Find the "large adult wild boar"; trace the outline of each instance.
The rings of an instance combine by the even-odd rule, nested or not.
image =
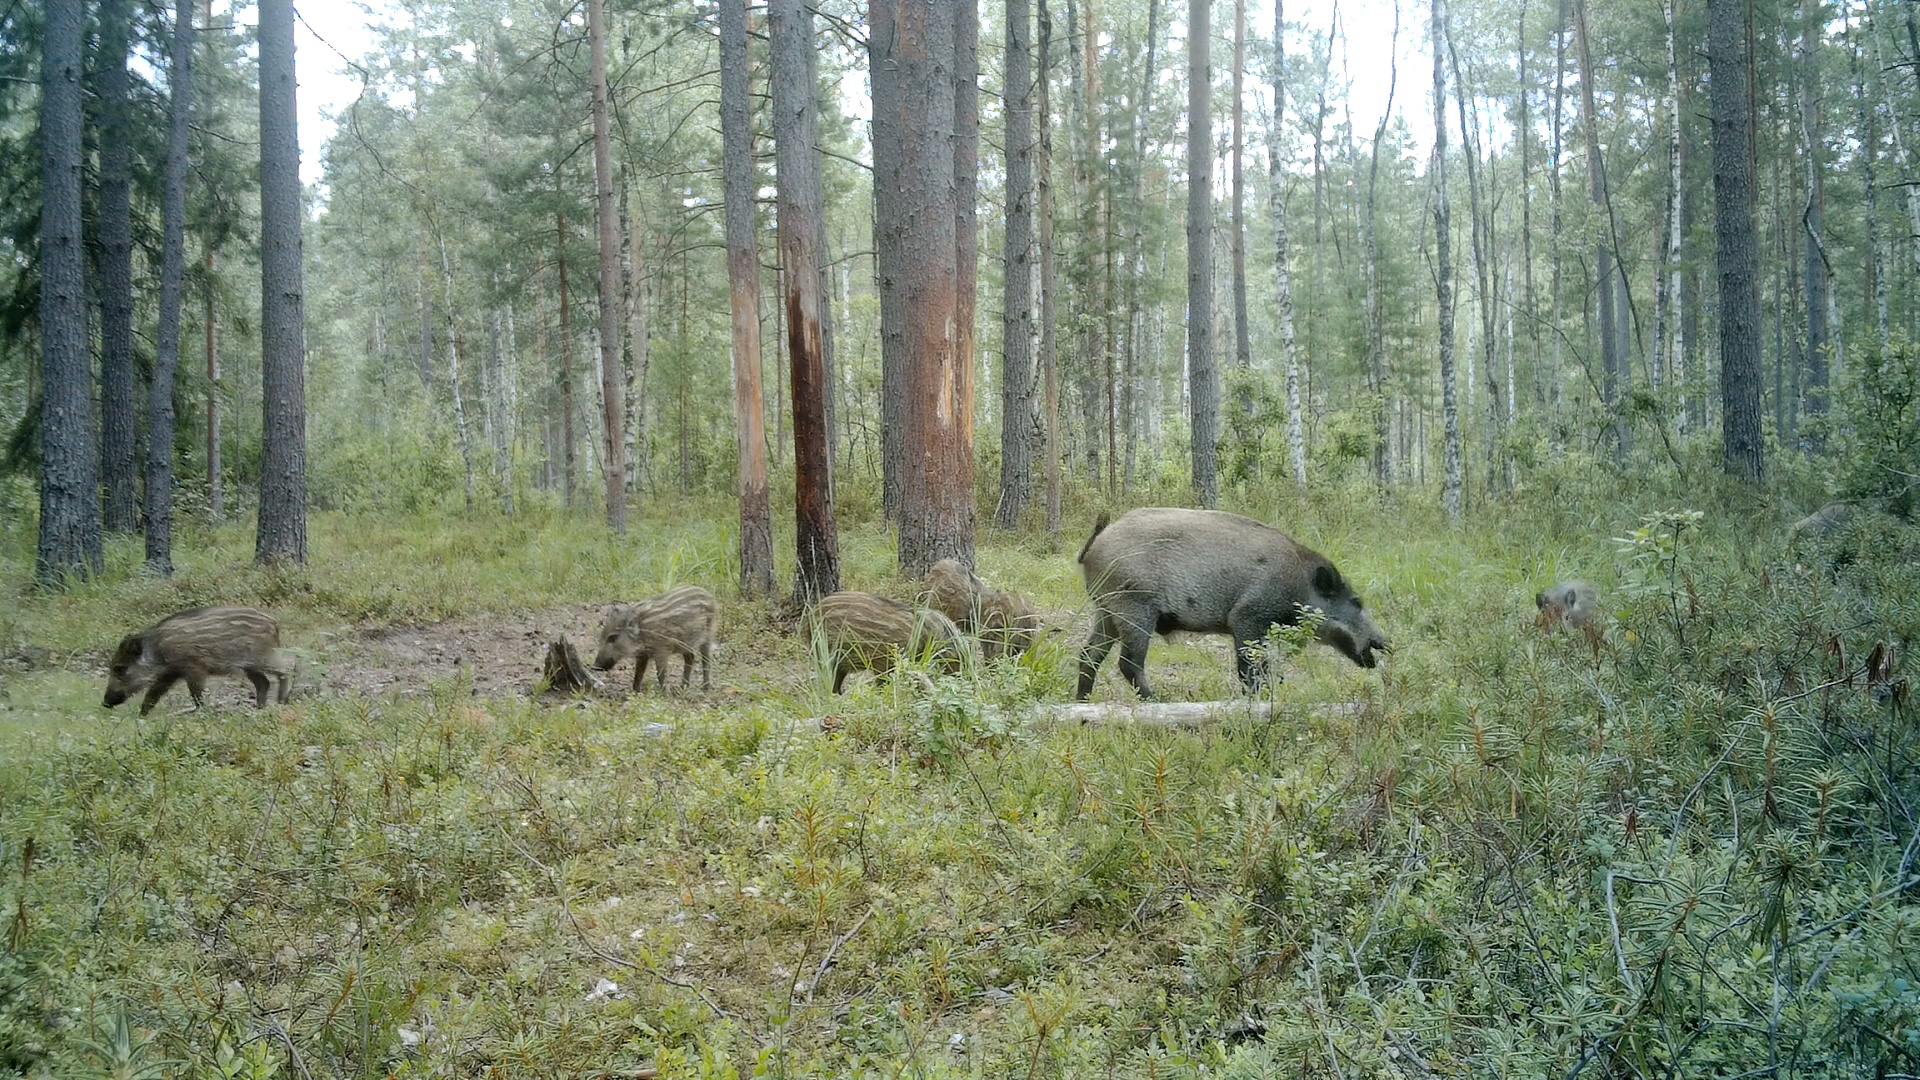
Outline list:
[[[1089,695],[1099,668],[1116,641],[1121,645],[1120,670],[1144,700],[1153,697],[1144,669],[1150,636],[1178,631],[1230,635],[1236,644],[1236,669],[1244,687],[1257,690],[1266,677],[1247,644],[1263,642],[1270,627],[1297,625],[1312,608],[1321,613],[1316,637],[1363,667],[1373,667],[1388,644],[1338,570],[1324,557],[1277,530],[1246,517],[1217,511],[1171,508],[1139,508],[1109,524],[1104,513],[1078,556],[1095,609],[1093,630],[1080,662],[1076,698],[1083,701]]]

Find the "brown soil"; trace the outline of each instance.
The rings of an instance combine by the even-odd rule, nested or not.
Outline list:
[[[413,695],[426,693],[437,683],[461,680],[479,697],[527,696],[540,684],[545,654],[552,641],[565,637],[588,665],[592,664],[604,609],[594,605],[568,605],[532,612],[470,616],[425,625],[373,628],[315,637],[301,651],[314,659],[297,681],[303,693],[345,696]],[[736,604],[724,611],[712,662],[713,695],[744,693],[772,684],[797,684],[808,675],[800,644],[756,606]],[[607,672],[593,672],[601,681],[600,694],[616,698],[630,694],[633,666],[630,660]],[[680,692],[681,662],[669,660],[668,689]],[[657,672],[649,668],[645,693],[658,693]],[[700,672],[696,658],[690,693],[700,695]]]

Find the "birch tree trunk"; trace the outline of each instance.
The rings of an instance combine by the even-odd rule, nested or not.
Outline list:
[[[1446,47],[1453,71],[1463,150],[1469,181],[1470,236],[1477,294],[1482,367],[1487,384],[1487,484],[1491,491],[1501,474],[1502,394],[1496,362],[1496,315],[1493,303],[1493,198],[1490,190],[1483,201],[1479,172],[1481,148],[1479,144],[1477,116],[1471,113],[1455,45],[1449,34]],[[1473,334],[1469,333],[1468,386],[1473,386]]]
[[[1285,199],[1284,124],[1286,96],[1285,81],[1284,0],[1275,0],[1274,55],[1271,81],[1275,99],[1273,120],[1268,130],[1269,176],[1269,211],[1274,229],[1276,280],[1276,314],[1278,319],[1287,408],[1287,439],[1293,479],[1302,488],[1308,481],[1300,386],[1300,367],[1296,347]],[[1243,11],[1244,0],[1237,0],[1237,11]],[[1240,311],[1244,328],[1244,302]],[[1244,274],[1239,285],[1244,289]]]
[[[618,223],[614,201],[606,57],[607,20],[605,0],[588,0],[590,58],[593,98],[594,162],[599,250],[598,259],[599,328],[602,388],[602,474],[605,486],[607,524],[616,536],[624,536],[626,529],[625,451],[623,436],[624,379],[620,377],[619,339],[616,322],[620,292]]]
[[[458,442],[464,469],[465,510],[471,516],[474,500],[474,470],[472,450],[461,379],[461,341],[455,319],[454,280],[444,235],[437,235],[441,265],[443,288],[443,307],[450,392]]]
[[[1673,385],[1677,395],[1678,430],[1683,439],[1689,431],[1687,380],[1681,313],[1683,238],[1685,185],[1682,154],[1683,125],[1673,0],[1663,0],[1668,87],[1667,92],[1670,126],[1668,138],[1669,197],[1667,211],[1667,233],[1664,254],[1666,276],[1657,278],[1651,370],[1656,381],[1663,360],[1670,356]]]
[[[1231,249],[1235,344],[1235,362],[1244,379],[1251,372],[1251,352],[1247,296],[1245,247],[1246,241],[1244,185],[1244,82],[1246,22],[1246,0],[1234,0],[1234,25],[1231,122],[1232,245]],[[1250,390],[1242,389],[1242,413],[1250,413],[1252,406]],[[1274,128],[1280,125],[1280,111],[1277,105]],[[1276,37],[1276,50],[1281,45]]]
[[[1461,507],[1462,470],[1459,423],[1454,374],[1454,323],[1450,245],[1450,212],[1446,181],[1446,89],[1443,58],[1444,29],[1442,0],[1432,0],[1430,41],[1433,53],[1433,99],[1435,139],[1431,167],[1434,180],[1434,216],[1436,247],[1436,297],[1443,410],[1445,470],[1443,506],[1452,522],[1458,523]]]
[[[1393,101],[1397,87],[1397,43],[1400,26],[1399,0],[1394,0],[1394,23],[1389,50],[1390,77],[1388,97],[1372,141],[1365,209],[1360,221],[1360,241],[1366,285],[1365,298],[1369,391],[1373,397],[1375,426],[1374,469],[1376,483],[1383,491],[1394,482],[1394,465],[1389,430],[1388,388],[1385,358],[1384,321],[1380,292],[1376,223],[1380,150],[1391,118]]]
[[[1621,350],[1622,336],[1620,330],[1625,314],[1620,305],[1610,205],[1604,161],[1601,154],[1593,84],[1597,78],[1586,24],[1586,0],[1575,0],[1575,23],[1580,52],[1583,123],[1587,149],[1590,197],[1598,223],[1594,226],[1595,244],[1595,285],[1598,297],[1600,350],[1603,360],[1602,397],[1613,418],[1615,459],[1623,462],[1631,449],[1623,399],[1628,376],[1627,361]]]

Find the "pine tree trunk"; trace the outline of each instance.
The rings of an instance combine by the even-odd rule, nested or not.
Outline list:
[[[129,0],[103,0],[99,9],[98,79],[99,113],[99,297],[101,312],[101,463],[105,492],[103,528],[112,533],[131,533],[139,528],[134,366],[131,191],[132,140],[127,62],[132,28]]]
[[[1461,507],[1462,472],[1459,421],[1454,372],[1454,323],[1450,245],[1450,212],[1446,181],[1446,91],[1441,43],[1445,40],[1442,0],[1431,0],[1431,40],[1433,51],[1433,98],[1435,137],[1431,168],[1434,181],[1434,213],[1436,248],[1436,298],[1444,430],[1445,475],[1442,504],[1452,522],[1458,523]]]
[[[881,367],[881,450],[883,515],[892,522],[899,519],[904,452],[903,435],[905,389],[904,368],[906,351],[905,294],[898,258],[902,250],[902,193],[898,167],[900,156],[900,118],[894,111],[875,109],[872,122],[873,184],[873,239],[878,282]],[[868,31],[869,76],[872,101],[898,101],[898,37],[885,5],[868,4],[874,15]]]
[[[83,10],[79,3],[47,5],[43,37],[41,123],[40,319],[42,392],[40,426],[40,516],[34,577],[41,586],[62,587],[72,578],[89,577],[103,569],[98,462],[90,387],[82,214]]]
[[[1234,26],[1231,123],[1232,246],[1231,250],[1235,340],[1235,361],[1244,378],[1251,376],[1251,351],[1247,295],[1245,250],[1246,242],[1244,184],[1244,88],[1246,17],[1246,0],[1234,0]],[[1243,414],[1251,415],[1252,401],[1250,388],[1242,386],[1241,403]],[[1276,108],[1274,128],[1280,124],[1280,110]]]
[[[958,203],[949,203],[963,175],[974,167],[974,150],[966,124],[974,105],[963,101],[973,93],[972,29],[961,28],[977,19],[974,5],[967,0],[948,6],[929,6],[910,0],[874,0],[877,20],[899,28],[897,101],[876,101],[875,109],[897,110],[901,120],[898,171],[906,190],[918,196],[907,208],[899,261],[906,287],[908,339],[904,436],[908,466],[903,477],[899,548],[902,573],[917,578],[939,559],[952,556],[970,564],[974,553],[971,469],[972,361],[964,351],[972,341],[959,322],[971,305],[958,294],[971,275],[960,272],[959,261],[973,257]]]
[[[210,244],[204,254],[203,297],[203,313],[205,364],[207,379],[206,402],[206,449],[205,454],[210,522],[217,527],[224,523],[221,447],[221,419],[219,407],[219,366],[216,348],[217,322],[214,303],[215,251]],[[217,32],[212,25],[212,0],[201,0],[201,23],[209,28],[209,46],[215,39],[212,35]]]
[[[1026,0],[1007,0],[1005,7],[1005,150],[1007,211],[1005,219],[1001,389],[1001,465],[996,524],[1003,529],[1014,529],[1031,495],[1031,413],[1032,362],[1031,345],[1036,316],[1032,308],[1034,200],[1030,12]]]
[[[617,536],[626,534],[625,453],[622,418],[624,398],[616,320],[620,293],[618,226],[613,191],[606,55],[606,0],[587,0],[589,26],[598,240],[598,295],[602,388],[602,472],[605,488],[607,525]]]
[[[1738,0],[1708,0],[1709,87],[1713,134],[1716,257],[1720,306],[1720,345],[1724,467],[1728,473],[1757,484],[1765,478],[1764,446],[1761,436],[1761,413],[1758,298],[1756,288],[1758,256],[1753,218],[1754,194],[1751,117],[1747,93],[1753,62],[1745,26],[1745,4]]]
[[[1140,380],[1153,377],[1153,369],[1146,361],[1146,344],[1150,320],[1142,297],[1148,285],[1145,252],[1145,180],[1149,153],[1146,127],[1157,69],[1156,58],[1160,0],[1149,0],[1144,59],[1139,75],[1139,91],[1132,102],[1130,163],[1132,188],[1129,206],[1131,220],[1127,264],[1126,307],[1129,319],[1121,409],[1125,443],[1123,475],[1129,488],[1136,474],[1141,406]]]
[[[1275,100],[1273,119],[1268,131],[1269,177],[1269,209],[1275,236],[1276,302],[1287,409],[1287,441],[1293,481],[1304,488],[1308,481],[1302,411],[1300,368],[1295,339],[1293,294],[1290,276],[1285,190],[1285,175],[1283,127],[1286,101],[1285,78],[1284,0],[1275,0],[1274,55],[1271,82]],[[1237,0],[1237,13],[1243,11],[1244,0]],[[1240,304],[1244,331],[1244,301],[1237,299]],[[1238,287],[1244,290],[1244,276]]]
[[[777,232],[784,275],[786,324],[793,402],[797,536],[796,598],[806,604],[839,589],[837,538],[830,484],[825,398],[831,389],[826,385],[821,328],[819,217],[823,209],[818,162],[812,15],[802,0],[771,0],[769,7],[772,100],[778,198]]]
[[[255,559],[263,563],[284,560],[303,563],[306,557],[306,480],[302,234],[303,219],[295,97],[294,16],[291,0],[261,0],[259,11],[261,178],[263,453]]]
[[[1189,53],[1187,250],[1188,254],[1188,362],[1190,385],[1192,483],[1196,498],[1205,507],[1217,503],[1216,450],[1218,423],[1218,381],[1213,352],[1214,293],[1212,243],[1212,170],[1209,0],[1189,0],[1188,49]]]
[[[194,0],[180,0],[173,22],[173,55],[167,66],[167,85],[171,90],[167,122],[167,170],[161,186],[161,230],[159,234],[159,319],[154,346],[154,379],[147,384],[146,415],[146,572],[159,577],[173,577],[173,383],[180,364],[180,301],[186,285],[186,157],[188,122],[194,106]]]
[[[1036,161],[1038,237],[1040,256],[1040,352],[1044,383],[1045,468],[1046,472],[1045,517],[1047,536],[1057,543],[1062,529],[1061,448],[1058,354],[1055,314],[1057,291],[1053,225],[1054,207],[1052,171],[1051,72],[1052,23],[1047,0],[1037,0],[1036,25],[1039,65],[1037,84],[1039,124],[1039,150]]]
[[[729,274],[736,447],[739,470],[741,591],[744,596],[772,597],[775,584],[760,372],[759,269],[755,218],[746,0],[722,0],[720,5],[721,113],[724,146],[725,224]]]
[[[556,211],[557,265],[559,300],[559,376],[563,453],[563,474],[562,481],[565,506],[571,511],[576,505],[576,479],[578,472],[578,443],[576,429],[576,409],[573,378],[571,315],[566,253],[567,233],[564,217]]]
[[[194,33],[194,0],[178,0],[168,75],[170,91],[168,144],[163,183],[161,285],[154,366],[148,397],[148,446],[144,503],[146,568],[149,573],[164,577],[172,575],[171,547],[173,459],[175,426],[174,395],[180,348],[180,315],[184,291],[184,220],[192,99],[192,57]]]
[[[1817,3],[1803,3],[1800,67],[1801,138],[1805,186],[1801,222],[1804,231],[1805,261],[1806,331],[1804,399],[1806,415],[1816,418],[1826,411],[1829,338],[1829,289],[1824,236],[1824,174],[1826,168],[1820,111],[1819,48],[1825,7]],[[1806,446],[1816,453],[1825,442],[1817,422],[1808,431]]]
[[[1874,307],[1879,358],[1884,362],[1890,353],[1889,298],[1887,279],[1888,263],[1884,233],[1879,219],[1876,168],[1879,146],[1877,111],[1870,103],[1861,66],[1862,49],[1856,41],[1849,52],[1849,65],[1853,80],[1857,124],[1863,134],[1861,154],[1867,269]],[[1860,32],[1870,37],[1873,33],[1870,6]]]

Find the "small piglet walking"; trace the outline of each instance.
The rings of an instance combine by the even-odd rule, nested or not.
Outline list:
[[[717,619],[717,600],[709,590],[689,584],[632,605],[614,605],[608,609],[600,634],[600,644],[593,667],[604,672],[631,657],[636,659],[632,689],[640,690],[650,660],[656,664],[659,688],[666,689],[668,659],[677,654],[682,660],[682,687],[689,686],[695,653],[700,659],[703,689],[711,690],[710,666]]]
[[[254,686],[257,708],[265,708],[270,685],[277,684],[277,702],[288,702],[295,665],[293,656],[280,648],[280,628],[274,616],[253,607],[210,607],[179,612],[122,640],[112,658],[103,705],[112,709],[143,689],[147,692],[138,712],[144,717],[176,682],[185,679],[196,708],[203,705],[205,686],[209,676],[243,674]]]

